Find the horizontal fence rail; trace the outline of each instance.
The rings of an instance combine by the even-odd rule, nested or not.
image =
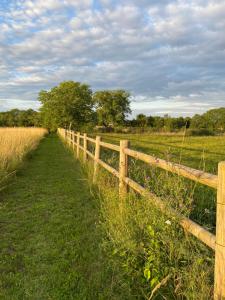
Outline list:
[[[155,157],[129,148],[129,142],[125,140],[121,140],[119,145],[103,142],[100,136],[95,138],[88,137],[86,133],[82,135],[78,132],[59,128],[58,132],[61,137],[72,146],[79,160],[81,149],[83,152],[83,160],[85,163],[89,156],[94,162],[93,182],[96,182],[99,165],[119,179],[119,193],[120,197],[124,197],[128,191],[128,187],[143,196],[149,199],[159,208],[164,212],[168,212],[178,218],[181,226],[187,231],[215,251],[215,263],[214,286],[214,300],[220,300],[225,299],[225,162],[220,162],[218,166],[218,176],[178,164],[161,159]],[[210,187],[217,190],[217,206],[216,229],[216,235],[211,233],[201,226],[188,218],[181,215],[173,209],[169,207],[158,197],[133,180],[128,177],[128,157],[132,157],[148,164],[176,174]],[[114,169],[100,158],[101,147],[111,150],[119,152],[119,170]],[[94,144],[94,154],[87,149],[88,142]],[[79,143],[83,139],[83,146]]]

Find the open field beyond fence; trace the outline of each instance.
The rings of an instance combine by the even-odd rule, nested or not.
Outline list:
[[[219,162],[224,160],[225,156],[225,136],[204,136],[202,137],[178,136],[160,135],[148,134],[100,134],[103,139],[108,142],[119,144],[119,141],[123,139],[129,140],[132,148],[133,149],[161,158],[178,163],[197,169],[216,174]]]
[[[101,166],[119,179],[119,193],[121,198],[126,197],[129,188],[139,194],[147,198],[157,207],[165,213],[169,212],[178,218],[180,224],[186,232],[189,232],[215,251],[215,266],[214,289],[214,299],[224,299],[225,295],[225,284],[224,280],[225,276],[225,162],[220,162],[218,166],[218,175],[209,173],[166,160],[160,159],[150,155],[131,149],[127,140],[120,140],[120,145],[112,144],[101,141],[101,137],[92,138],[84,134],[77,133],[59,128],[59,134],[74,148],[79,159],[81,151],[83,154],[83,161],[86,162],[89,157],[94,161],[93,181],[96,182],[97,178],[98,168]],[[129,157],[139,160],[150,166],[165,170],[167,172],[178,175],[194,182],[205,186],[216,191],[217,197],[216,230],[216,235],[185,216],[178,213],[176,209],[168,206],[161,198],[141,184],[130,177],[129,166]],[[118,153],[117,160],[118,160],[117,169],[115,166],[115,159],[111,165],[102,159],[102,150],[104,148]],[[222,157],[224,150],[220,151],[213,148],[214,155],[218,155]],[[174,149],[181,147],[185,149],[184,140],[182,140],[182,145],[173,146]],[[192,152],[197,150],[186,146],[186,150]],[[141,147],[140,140],[135,142],[137,147]],[[163,146],[169,146],[172,141],[168,141]],[[151,144],[161,146],[156,142],[150,141]],[[112,137],[107,136],[110,141]],[[118,136],[112,136],[117,138],[118,142]],[[144,167],[141,172],[144,173]],[[163,189],[163,180],[161,183]],[[92,147],[88,146],[92,143]],[[191,157],[187,158],[191,161]],[[223,142],[222,137],[220,142]]]

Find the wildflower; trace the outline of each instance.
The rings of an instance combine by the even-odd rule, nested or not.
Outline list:
[[[206,208],[204,209],[206,210],[204,210],[206,214],[209,214],[210,212],[210,210]]]
[[[171,221],[170,220],[166,220],[165,223],[165,224],[170,225],[171,225]]]

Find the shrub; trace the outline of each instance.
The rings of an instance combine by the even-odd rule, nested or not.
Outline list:
[[[187,135],[192,136],[211,136],[215,135],[215,132],[211,131],[213,130],[205,129],[190,129],[186,131]]]

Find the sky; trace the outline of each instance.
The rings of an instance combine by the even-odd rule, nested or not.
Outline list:
[[[210,109],[225,106],[225,0],[219,0],[38,0],[0,0],[0,111],[5,111],[15,107],[23,109],[29,108],[38,109],[38,92],[43,89],[48,90],[62,81],[71,80],[88,83],[92,87],[93,91],[105,89],[124,89],[129,91],[132,96],[131,107],[134,115],[141,113],[152,115],[191,116],[197,113],[202,113]]]

